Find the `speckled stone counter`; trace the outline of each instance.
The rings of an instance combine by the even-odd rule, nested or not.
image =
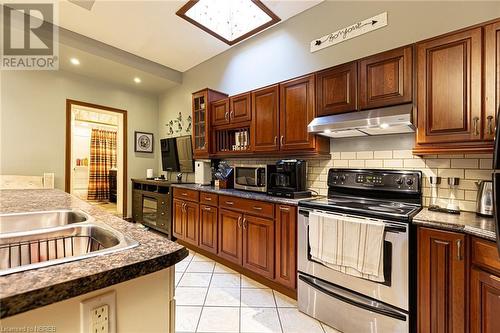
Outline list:
[[[293,199],[271,196],[264,193],[253,192],[241,190],[233,189],[218,189],[213,186],[207,185],[192,184],[186,183],[184,184],[180,183],[176,183],[171,185],[172,187],[176,187],[213,193],[238,197],[255,200],[265,201],[273,203],[283,204],[288,205],[293,205],[297,206],[300,200],[306,200],[311,198],[297,199]]]
[[[64,300],[161,270],[176,264],[188,255],[187,249],[180,245],[152,232],[146,231],[139,225],[127,222],[64,192],[59,190],[0,190],[0,213],[26,212],[61,209],[80,209],[92,216],[96,222],[103,223],[139,242],[139,246],[129,249],[114,253],[7,275],[0,277],[0,318],[6,317]]]
[[[423,208],[413,219],[413,223],[418,225],[453,231],[462,232],[494,241],[496,241],[495,224],[494,218],[482,217],[470,212],[462,212],[458,215],[429,211],[427,208]]]

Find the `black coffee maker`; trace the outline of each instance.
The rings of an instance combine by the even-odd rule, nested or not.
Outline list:
[[[291,159],[289,160],[280,160],[274,165],[267,165],[267,194],[269,195],[290,198],[306,198],[311,196],[311,192],[306,190],[306,161],[302,160]]]

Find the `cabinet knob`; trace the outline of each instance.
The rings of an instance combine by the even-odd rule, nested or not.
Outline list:
[[[492,135],[494,131],[493,128],[493,115],[492,117],[491,115],[487,117],[487,134]]]

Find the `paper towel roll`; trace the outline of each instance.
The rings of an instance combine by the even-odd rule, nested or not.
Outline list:
[[[147,174],[146,178],[150,179],[153,178],[154,178],[153,173],[154,173],[154,169],[147,169]]]

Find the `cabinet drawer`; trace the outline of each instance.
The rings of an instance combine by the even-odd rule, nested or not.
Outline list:
[[[274,216],[274,206],[272,203],[268,203],[260,201],[229,196],[225,196],[221,195],[219,198],[219,203],[220,207],[227,208],[233,210],[240,211],[251,214],[261,216],[273,218]]]
[[[174,198],[182,199],[185,200],[198,202],[199,198],[199,192],[195,190],[184,189],[180,188],[174,188],[174,193],[173,191]]]
[[[472,238],[472,263],[490,270],[493,270],[500,273],[500,257],[498,253],[496,244],[493,242],[485,240],[478,238]]]
[[[213,193],[204,192],[200,192],[200,203],[207,205],[217,206],[218,204],[218,195]]]

